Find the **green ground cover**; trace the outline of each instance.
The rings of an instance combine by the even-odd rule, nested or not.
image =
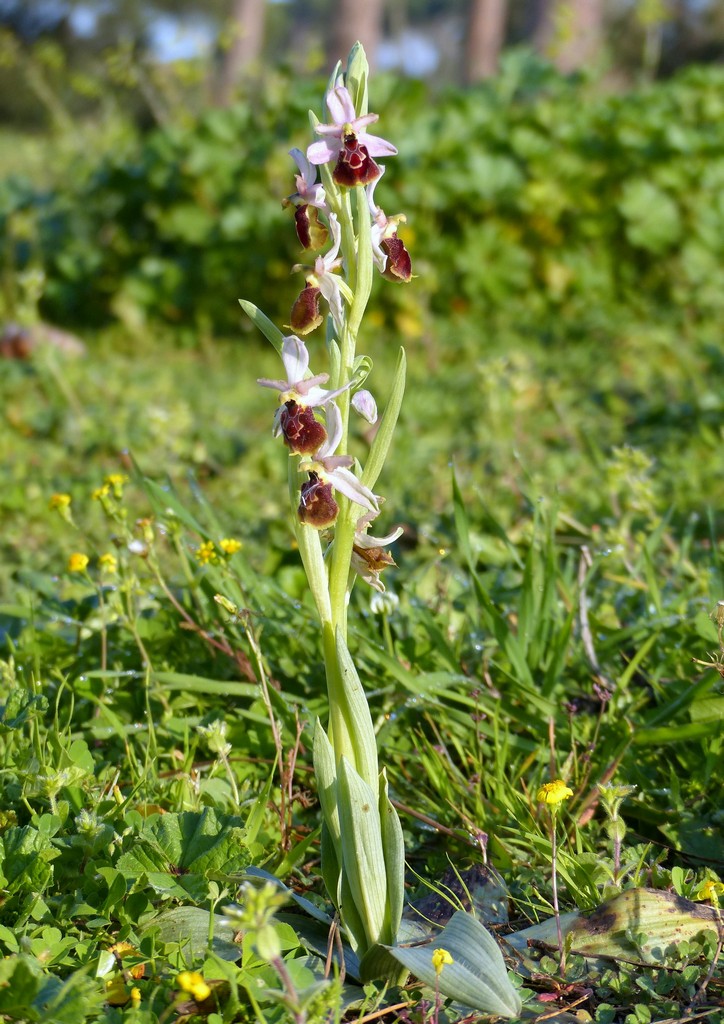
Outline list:
[[[724,376],[711,255],[721,243],[701,209],[723,164],[714,129],[714,74],[693,73],[633,100],[599,100],[586,120],[562,82],[516,100],[522,130],[498,146],[527,145],[527,186],[513,175],[502,193],[473,196],[479,234],[460,225],[466,184],[435,168],[424,133],[407,162],[424,164],[417,179],[398,167],[400,208],[426,208],[409,239],[419,280],[385,298],[364,342],[375,363],[371,384],[383,399],[401,339],[409,350],[409,388],[384,485],[387,519],[405,526],[382,602],[357,586],[352,642],[405,830],[410,898],[428,895],[452,862],[464,876],[480,914],[491,912],[490,897],[475,887],[486,852],[506,887],[493,922],[500,936],[551,918],[551,848],[548,813],[536,801],[536,789],[551,777],[564,777],[574,793],[559,814],[561,909],[590,911],[606,897],[642,886],[680,897],[679,919],[702,924],[670,939],[658,920],[625,919],[613,958],[572,953],[561,979],[554,941],[508,962],[522,986],[528,1018],[569,1007],[603,1023],[722,1018],[715,903],[722,872],[722,637],[715,611],[723,597]],[[2,566],[0,886],[0,1020],[78,1022],[356,1020],[391,1004],[402,1021],[425,1020],[432,995],[416,984],[383,993],[335,978],[320,985],[320,963],[299,943],[299,909],[289,902],[273,919],[302,1007],[290,1008],[257,942],[266,907],[231,924],[221,919],[251,867],[267,869],[320,907],[318,813],[311,769],[311,725],[327,701],[314,620],[288,521],[285,456],[271,437],[272,401],[254,379],[278,376],[278,359],[247,326],[213,341],[214,309],[199,297],[194,349],[169,333],[167,294],[135,291],[125,324],[85,330],[88,355],[69,359],[51,351],[0,365]],[[611,230],[592,240],[573,207],[552,205],[545,151],[537,171],[529,126],[547,103],[559,134],[578,131],[582,174],[594,164],[617,192],[589,215]],[[578,268],[562,289],[551,286],[520,204],[538,188],[547,215],[560,218],[556,263]],[[595,154],[597,132],[616,109],[648,137],[641,166]],[[485,268],[504,265],[476,248],[490,235],[529,255],[519,284],[493,294]],[[672,196],[641,219],[646,245],[631,238],[632,179]],[[488,108],[451,96],[450,138],[462,139]],[[605,784],[632,786],[619,810],[625,833],[617,864],[614,821],[599,788]],[[495,181],[490,138],[482,129],[468,171],[479,182]],[[245,266],[236,294],[274,293],[284,322],[283,288]],[[48,312],[68,281],[48,262]],[[696,281],[685,275],[695,238],[704,267]],[[618,268],[597,293],[587,274],[605,265]],[[697,124],[673,139],[672,108]],[[284,121],[268,160],[283,166]],[[213,262],[219,253],[203,233],[198,252]],[[446,888],[429,915],[439,921],[450,895]],[[68,571],[72,554],[88,555],[87,568]],[[51,508],[53,494],[70,494],[71,505]],[[244,611],[237,615],[218,605],[217,593]],[[221,539],[239,540],[240,550],[222,553]],[[447,1005],[439,1020],[457,1020],[461,1012]],[[252,181],[251,198],[270,186]]]

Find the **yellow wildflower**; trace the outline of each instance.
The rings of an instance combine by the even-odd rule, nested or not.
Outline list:
[[[116,958],[120,967],[122,967],[123,958],[130,956],[140,958],[140,954],[136,947],[126,941],[121,941],[110,946],[108,951],[113,954]],[[145,965],[142,963],[137,963],[131,967],[129,972],[131,977],[136,980],[144,977],[145,973]]]
[[[83,573],[87,568],[89,562],[89,558],[85,553],[76,552],[71,554],[68,560],[67,569],[69,573]]]
[[[140,990],[137,986],[133,986],[130,995],[131,999],[132,1006],[138,1006],[141,1001],[141,994]]]
[[[724,894],[724,883],[710,879],[706,879],[702,884],[697,891],[695,899],[700,900],[704,900],[708,901],[715,907],[719,907],[719,899],[720,895]]]
[[[101,570],[111,575],[115,574],[117,571],[118,565],[116,556],[111,553],[104,553],[99,557],[98,562]]]
[[[545,784],[538,790],[536,798],[538,802],[553,806],[555,806],[574,795],[573,791],[567,786],[563,780],[559,779]]]
[[[105,982],[105,1002],[112,1006],[125,1006],[129,1001],[130,997],[123,976],[119,974],[110,979]]]
[[[230,556],[237,552],[242,548],[242,544],[238,539],[232,538],[224,538],[219,541],[219,546],[224,553]]]
[[[129,478],[125,474],[117,473],[113,473],[105,476],[104,481],[104,485],[113,491],[114,497],[118,499],[122,497],[124,484],[128,482]]]
[[[91,495],[93,500],[99,501],[109,496],[111,490],[109,484],[105,484],[93,490]]]
[[[216,562],[218,559],[216,552],[214,543],[211,541],[204,541],[199,547],[196,552],[196,560],[202,565]]]
[[[197,1002],[201,1002],[208,998],[211,993],[211,989],[199,972],[184,971],[179,974],[176,979],[176,983],[181,990],[190,994]]]
[[[452,956],[445,948],[436,948],[432,954],[432,964],[438,977],[440,975],[445,965],[452,964],[454,961]]]
[[[66,493],[54,493],[49,500],[49,509],[52,510],[64,511],[68,509],[71,503],[71,496]]]

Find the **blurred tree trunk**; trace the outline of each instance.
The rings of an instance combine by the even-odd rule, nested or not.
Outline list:
[[[534,40],[537,50],[553,60],[562,72],[568,72],[591,65],[600,55],[604,40],[604,26],[605,0],[539,0],[539,18]]]
[[[265,0],[233,0],[230,15],[224,26],[224,33],[227,37],[219,71],[216,93],[216,101],[219,106],[227,106],[231,101],[236,87],[243,76],[258,66],[262,54],[264,33],[265,11]]]
[[[375,69],[377,53],[382,33],[382,21],[384,0],[339,0],[335,5],[330,43],[329,62],[332,68],[338,59],[344,63],[349,52],[354,43],[359,40],[364,46],[371,70]]]
[[[467,37],[465,49],[465,79],[469,84],[495,75],[498,69],[499,59],[503,44],[507,17],[507,0],[470,0],[467,23]]]

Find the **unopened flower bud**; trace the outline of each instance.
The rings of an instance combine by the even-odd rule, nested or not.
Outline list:
[[[367,390],[362,390],[355,392],[351,403],[354,409],[370,424],[374,424],[377,420],[377,408],[375,400],[372,394]]]

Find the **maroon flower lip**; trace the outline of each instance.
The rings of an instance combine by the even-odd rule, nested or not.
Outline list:
[[[327,439],[327,432],[322,423],[317,420],[311,407],[298,405],[294,400],[290,400],[285,403],[280,412],[279,425],[285,443],[292,453],[306,455],[314,454]]]
[[[301,522],[316,529],[323,529],[333,525],[337,518],[339,510],[339,506],[333,496],[333,490],[331,482],[323,482],[315,471],[310,471],[309,480],[302,484],[298,509],[298,516]]]
[[[343,142],[333,174],[333,180],[340,185],[350,187],[370,184],[380,177],[381,172],[379,167],[370,155],[366,146],[360,143],[356,135],[352,131],[344,136]]]

